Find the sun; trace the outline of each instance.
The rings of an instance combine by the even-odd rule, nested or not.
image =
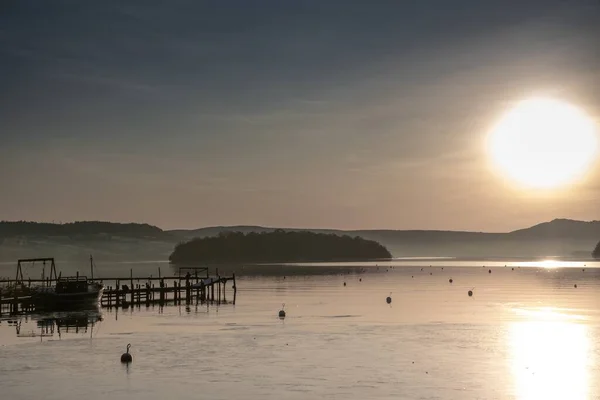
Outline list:
[[[597,133],[593,121],[586,114],[574,106],[558,100],[546,98],[533,98],[519,103],[511,110],[494,126],[487,138],[487,148],[490,159],[499,172],[519,185],[528,188],[550,189],[571,183],[582,177],[596,158],[598,143]]]

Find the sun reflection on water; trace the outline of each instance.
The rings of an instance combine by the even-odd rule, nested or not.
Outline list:
[[[588,327],[582,323],[580,318],[551,309],[546,308],[534,310],[515,310],[527,320],[515,322],[510,326],[509,336],[511,352],[511,366],[517,399],[536,400],[566,399],[575,400],[588,398],[589,385],[590,341]]]

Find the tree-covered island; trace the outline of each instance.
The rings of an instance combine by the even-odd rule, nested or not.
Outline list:
[[[291,231],[277,230],[272,232],[254,233],[224,232],[216,236],[194,239],[177,245],[169,258],[170,262],[177,264],[220,263],[239,263],[244,262],[255,263],[298,262],[357,261],[392,258],[390,252],[382,245],[374,241],[357,237],[343,236],[302,231]]]

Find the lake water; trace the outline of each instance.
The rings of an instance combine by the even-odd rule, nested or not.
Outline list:
[[[490,262],[457,262],[450,260],[406,260],[389,263],[351,265],[362,273],[238,277],[237,305],[148,308],[102,312],[102,320],[86,327],[55,330],[51,336],[40,336],[39,317],[3,318],[0,324],[0,398],[5,399],[199,399],[545,399],[600,399],[600,268],[596,262],[538,264]],[[127,367],[118,362],[128,342],[132,344],[133,363]],[[284,302],[288,317],[282,321],[276,314]],[[391,306],[385,301],[391,291]]]

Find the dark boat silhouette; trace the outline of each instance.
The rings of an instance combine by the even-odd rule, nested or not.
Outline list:
[[[92,307],[96,307],[101,299],[104,287],[101,283],[89,281],[86,276],[78,276],[74,277],[62,277],[55,281],[55,285],[47,287],[41,286],[31,288],[31,300],[36,310],[51,310],[78,309]]]
[[[90,266],[92,273],[92,280],[78,274],[76,276],[64,277],[56,274],[56,266],[53,258],[27,259],[19,260],[17,268],[17,283],[23,285],[25,282],[22,270],[22,264],[40,262],[44,265],[43,277],[46,264],[50,263],[50,275],[45,281],[42,277],[43,284],[38,286],[29,287],[26,292],[30,297],[30,302],[34,306],[36,311],[54,311],[78,309],[85,309],[98,307],[104,289],[104,285],[93,280],[93,260],[90,256]]]

